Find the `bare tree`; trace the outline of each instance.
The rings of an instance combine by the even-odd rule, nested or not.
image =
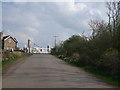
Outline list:
[[[89,22],[89,26],[90,26],[92,30],[92,34],[93,38],[97,35],[102,34],[100,33],[105,31],[107,26],[105,22],[106,21],[100,20],[92,20]]]
[[[120,17],[120,0],[119,2],[115,1],[113,2],[107,2],[106,5],[108,10],[107,14],[109,19],[109,23],[108,24],[110,32],[114,31],[115,29],[116,31],[116,27],[119,25]],[[112,25],[112,26],[111,27],[111,25]]]

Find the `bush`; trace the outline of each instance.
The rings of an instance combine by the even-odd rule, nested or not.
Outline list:
[[[120,68],[120,65],[119,67],[120,63],[120,60],[118,58],[118,50],[111,48],[109,48],[109,50],[108,48],[102,56],[101,59],[99,59],[96,63],[99,69],[101,68],[103,71],[108,72],[112,75],[118,75],[120,71],[119,72]]]
[[[4,60],[9,59],[15,55],[13,53],[8,51],[4,51],[2,54],[2,59]]]
[[[75,60],[79,60],[80,58],[80,54],[78,53],[72,53],[74,54],[70,57]]]

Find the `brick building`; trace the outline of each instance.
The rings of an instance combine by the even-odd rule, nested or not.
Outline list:
[[[8,50],[12,51],[16,50],[18,41],[14,38],[11,36],[10,35],[6,36],[3,37],[3,35],[0,31],[0,37],[2,41],[2,48],[4,51]]]
[[[4,36],[2,40],[2,49],[7,50],[12,50],[12,51],[16,49],[17,47],[17,45],[18,41],[14,38],[9,35],[8,36]]]

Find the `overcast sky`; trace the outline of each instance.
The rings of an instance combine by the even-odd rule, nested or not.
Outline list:
[[[54,37],[52,36],[59,36],[57,39],[57,43],[58,43],[65,40],[70,37],[70,36],[75,34],[78,35],[78,34],[81,35],[84,30],[84,35],[89,36],[90,36],[91,32],[91,30],[88,24],[88,22],[92,19],[102,19],[107,21],[106,8],[105,3],[103,2],[96,2],[98,3],[92,2],[82,2],[84,3],[78,2],[54,2],[3,2],[2,5],[2,25],[4,32],[5,36],[9,34],[16,38],[19,41],[18,46],[21,47],[25,46],[25,43],[27,46],[27,40],[29,39],[33,42],[40,46],[45,47],[49,44],[52,45],[54,45]]]

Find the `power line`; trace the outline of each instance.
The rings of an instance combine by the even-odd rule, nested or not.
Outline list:
[[[34,46],[40,47],[40,46],[31,40],[31,44],[32,42]]]

